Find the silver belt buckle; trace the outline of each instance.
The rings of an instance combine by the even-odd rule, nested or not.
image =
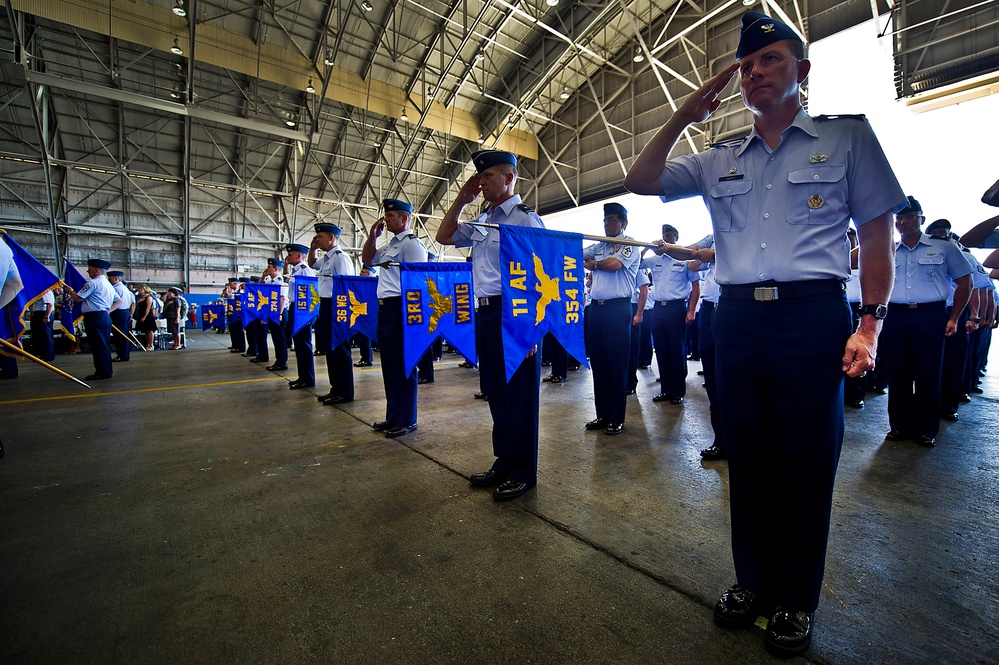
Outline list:
[[[769,301],[778,300],[778,287],[758,287],[754,289],[754,300],[759,301]]]
[[[488,306],[489,305],[490,297],[480,297],[482,298],[478,298],[478,302],[479,306],[487,305]]]

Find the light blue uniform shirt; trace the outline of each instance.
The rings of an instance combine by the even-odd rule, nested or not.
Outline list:
[[[900,241],[895,252],[895,280],[889,302],[898,304],[927,303],[947,300],[950,293],[951,280],[971,274],[971,267],[956,244],[949,240],[931,238],[923,232],[913,250]]]
[[[973,288],[987,288],[993,283],[989,276],[989,272],[975,256],[968,251],[963,251],[962,253],[968,262],[972,269]]]
[[[310,276],[316,276],[316,271],[309,267],[307,259],[304,258],[299,264],[289,264],[289,272],[287,280],[289,289],[288,292],[289,303],[289,307],[292,305],[295,297],[295,277],[299,275]]]
[[[544,228],[544,224],[536,212],[522,205],[520,195],[515,195],[498,206],[494,207],[471,222],[459,225],[452,237],[456,247],[472,247],[473,279],[473,287],[476,298],[488,297],[501,295],[502,289],[500,274],[500,230],[494,228],[475,226],[475,222],[483,222],[540,228]]]
[[[699,272],[688,269],[687,262],[674,259],[666,255],[643,258],[641,268],[651,269],[654,297],[656,302],[665,302],[675,300],[685,300],[690,296],[692,283],[700,279]]]
[[[6,305],[23,288],[18,269],[14,261],[12,250],[1,237],[0,239],[0,276],[3,276],[3,281],[0,285],[0,306]]]
[[[322,257],[317,259],[313,267],[318,277],[318,289],[320,298],[332,298],[332,275],[355,275],[353,264],[347,256],[340,248],[336,247]]]
[[[843,243],[850,218],[859,226],[907,203],[906,199],[868,122],[862,116],[817,120],[800,111],[790,127],[782,133],[782,143],[772,151],[755,129],[738,144],[718,147],[693,155],[684,155],[667,161],[660,177],[664,202],[701,195],[711,215],[717,254],[716,279],[720,285],[826,279],[847,279],[850,269],[848,246]]]
[[[112,285],[122,302],[120,309],[128,310],[135,301],[135,296],[128,289],[123,282],[119,279],[118,283]]]
[[[622,268],[617,271],[605,271],[597,269],[593,271],[593,280],[591,290],[591,298],[595,300],[606,300],[618,298],[630,298],[635,290],[639,265],[641,258],[640,249],[630,245],[623,245],[618,243],[598,242],[583,248],[583,260],[601,261],[608,258],[614,258],[621,262]],[[618,238],[631,240],[631,237],[621,234]]]
[[[83,299],[81,306],[82,313],[102,311],[109,312],[114,302],[121,300],[121,298],[105,275],[101,274],[87,282],[76,294]]]
[[[386,261],[397,262],[426,262],[428,258],[428,253],[422,241],[418,239],[412,230],[408,229],[392,238],[386,247],[376,250],[372,260],[372,264],[379,264]],[[401,296],[401,269],[397,266],[384,266],[378,276],[377,295],[379,299]]]
[[[717,304],[719,300],[720,293],[720,289],[715,278],[715,263],[701,263],[704,268],[700,271],[701,279],[700,295],[703,301],[711,302]]]
[[[637,304],[640,297],[640,288],[643,286],[647,286],[651,283],[646,270],[638,269],[636,280],[631,298],[631,304]],[[650,293],[646,300],[646,310],[648,307],[648,303],[653,300]]]

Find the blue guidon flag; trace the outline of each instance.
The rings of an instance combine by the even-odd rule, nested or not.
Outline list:
[[[204,331],[213,327],[218,327],[222,328],[225,326],[226,308],[227,306],[223,304],[206,304],[201,306],[201,330]]]
[[[68,292],[64,290],[62,302],[60,306],[60,322],[64,332],[69,338],[75,341],[76,327],[83,318],[82,303],[74,301]],[[72,263],[67,258],[64,263],[65,283],[75,291],[80,291],[88,281]]]
[[[244,326],[255,320],[279,322],[281,313],[280,304],[280,284],[247,283],[245,287],[245,301],[243,305],[243,318]]]
[[[331,349],[349,340],[356,333],[364,334],[374,342],[377,342],[377,313],[378,309],[377,288],[378,278],[365,276],[347,276],[335,275],[333,279],[333,313]]]
[[[312,322],[318,317],[320,298],[318,292],[318,276],[299,275],[294,277],[294,292],[290,296],[293,300],[291,307],[293,314],[292,334],[296,334],[301,329]]]
[[[20,275],[22,287],[0,312],[0,336],[11,344],[23,348],[20,339],[26,328],[23,316],[30,306],[59,283],[59,279],[48,269],[23,248],[5,232],[0,232],[1,242],[5,242],[11,250],[14,262]],[[4,352],[6,356],[11,354]]]
[[[439,336],[443,336],[454,348],[471,362],[477,364],[475,341],[472,278],[472,263],[421,262],[421,263],[400,263],[404,314],[404,359],[406,375],[411,373],[429,347]]]
[[[504,355],[508,382],[530,350],[541,342],[546,332],[551,332],[563,345],[567,351],[587,367],[583,326],[583,316],[585,287],[582,263],[582,235],[531,227],[500,225],[500,248],[503,307],[502,319]]]

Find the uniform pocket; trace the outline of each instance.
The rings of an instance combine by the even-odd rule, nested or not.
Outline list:
[[[712,200],[710,208],[715,227],[722,232],[741,231],[745,226],[748,213],[749,195],[753,185],[752,180],[746,179],[740,179],[715,183],[709,190],[709,195]]]
[[[919,269],[918,269],[920,281],[936,281],[942,273],[946,273],[945,261],[943,256],[925,256],[918,259]]]
[[[847,203],[846,170],[845,165],[815,165],[807,168],[790,171],[787,176],[789,184],[787,218],[790,224],[834,224],[850,214]]]

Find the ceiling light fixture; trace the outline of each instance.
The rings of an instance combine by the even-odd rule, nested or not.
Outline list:
[[[636,63],[640,63],[644,61],[644,55],[640,47],[636,47],[635,56],[634,54],[633,61]]]
[[[480,144],[484,144],[485,140],[483,136],[480,134],[477,140],[478,143]]]
[[[310,78],[307,85],[306,90],[309,93],[315,93],[315,87],[313,86],[313,82],[311,78]]]
[[[742,4],[747,7],[752,5],[755,4],[755,0],[743,0]]]
[[[570,94],[567,87],[563,86],[562,90],[559,96],[562,100],[570,98]]]
[[[408,115],[405,109],[406,108],[404,108],[400,117],[401,121],[407,121],[409,120]]]
[[[333,53],[332,52],[328,52],[324,59],[324,65],[329,66],[333,66],[334,64],[333,57]]]
[[[179,87],[175,85],[170,93],[171,98],[176,99],[180,99],[180,96]]]
[[[546,4],[549,6],[553,7],[558,5],[559,4],[559,0],[546,0]]]
[[[480,61],[484,60],[485,56],[483,52],[480,51],[475,54],[475,59],[476,61]]]
[[[187,13],[186,9],[184,7],[183,0],[176,0],[175,4],[172,10],[174,14],[180,17],[186,17]]]
[[[366,0],[364,0],[360,5],[362,9],[366,12],[370,12],[373,10],[373,6]]]
[[[296,123],[294,119],[293,118],[289,118],[285,121],[287,126],[292,128],[295,127]]]
[[[174,38],[173,46],[170,49],[171,52],[177,55],[183,55],[183,50],[179,46],[179,42],[178,38]]]

